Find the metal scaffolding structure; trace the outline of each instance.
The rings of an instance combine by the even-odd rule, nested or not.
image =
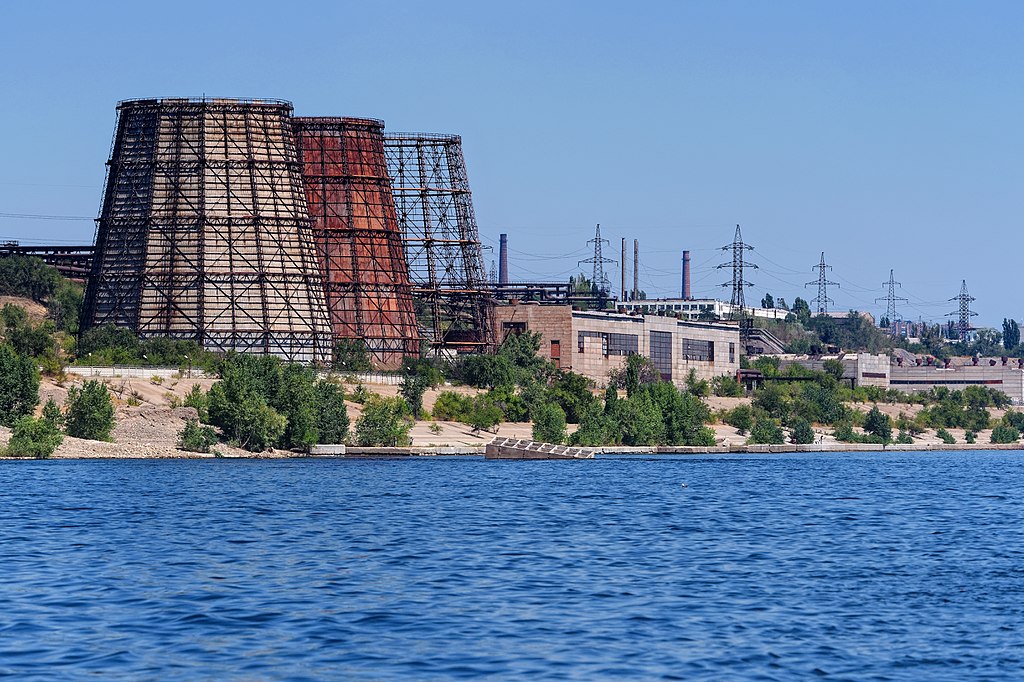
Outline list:
[[[97,222],[96,245],[82,316],[82,330],[108,323],[128,327],[144,338],[160,336],[195,340],[208,350],[273,354],[292,361],[325,362],[330,358],[330,327],[290,117],[291,103],[277,100],[204,99],[135,99],[120,103],[101,216]]]
[[[460,136],[411,133],[385,134],[385,151],[392,182],[398,222],[402,232],[419,325],[435,352],[485,350],[492,341],[493,301],[487,279],[461,144]]]
[[[408,271],[384,153],[383,122],[375,119],[324,117],[298,117],[293,119],[310,214],[313,219],[313,233],[325,282],[326,296],[334,340],[362,339],[374,365],[385,370],[397,368],[405,356],[418,356],[420,346]]]

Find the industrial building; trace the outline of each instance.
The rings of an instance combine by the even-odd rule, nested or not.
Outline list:
[[[334,340],[363,340],[373,365],[382,368],[397,368],[405,356],[418,356],[420,342],[406,260],[384,153],[384,122],[372,119],[323,117],[297,117],[293,121],[310,215],[313,220],[313,235],[325,285],[325,293]]]
[[[552,361],[557,367],[583,374],[600,385],[607,383],[610,372],[623,368],[627,355],[639,354],[650,358],[664,379],[683,387],[692,369],[699,379],[709,380],[718,376],[735,376],[739,368],[740,346],[738,326],[721,323],[697,323],[664,316],[633,315],[611,312],[573,310],[569,305],[540,305],[533,302],[496,306],[496,328],[499,342],[509,334],[529,331],[541,334],[540,355]]]
[[[666,313],[674,315],[678,314],[681,318],[695,322],[703,315],[705,319],[711,314],[720,319],[729,319],[735,315],[745,314],[758,318],[784,320],[791,311],[777,308],[741,307],[727,302],[711,299],[684,299],[641,299],[619,302],[618,307],[628,312],[636,312],[645,314]]]
[[[300,362],[327,362],[330,357],[330,334],[321,273],[313,244],[309,214],[292,131],[290,103],[274,100],[180,99],[127,100],[118,104],[118,118],[81,321],[83,330],[108,323],[130,328],[141,337],[166,337],[195,340],[208,350],[265,353]]]

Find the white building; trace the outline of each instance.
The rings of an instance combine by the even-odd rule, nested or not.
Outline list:
[[[725,319],[740,311],[739,307],[727,302],[711,299],[644,299],[617,303],[619,308],[623,308],[628,312],[640,312],[648,314],[656,314],[662,312],[673,315],[679,313],[683,319],[694,321],[703,313],[711,312],[721,319]],[[759,318],[784,320],[790,311],[776,308],[745,307],[747,313]]]

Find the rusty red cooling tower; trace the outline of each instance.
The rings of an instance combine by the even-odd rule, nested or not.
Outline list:
[[[325,280],[330,320],[335,340],[363,339],[375,367],[395,369],[406,355],[418,356],[419,340],[406,261],[384,154],[383,122],[372,119],[341,117],[297,117],[293,119],[300,156],[309,210],[314,222],[313,231]]]

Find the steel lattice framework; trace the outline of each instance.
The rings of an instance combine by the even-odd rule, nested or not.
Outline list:
[[[325,281],[326,293],[334,339],[362,339],[375,365],[382,368],[397,368],[404,356],[419,356],[419,339],[407,266],[384,153],[383,122],[374,119],[323,117],[297,117],[294,121],[310,214],[313,219],[313,232]]]
[[[481,245],[459,136],[410,133],[385,134],[385,149],[399,223],[401,227],[418,320],[434,350],[483,350],[492,342],[493,300],[487,283]]]
[[[120,102],[101,216],[97,223],[96,248],[83,310],[82,330],[108,323],[129,327],[144,338],[161,336],[195,340],[209,350],[273,354],[292,361],[325,362],[330,358],[330,329],[291,123],[291,104],[278,100],[152,99]]]

